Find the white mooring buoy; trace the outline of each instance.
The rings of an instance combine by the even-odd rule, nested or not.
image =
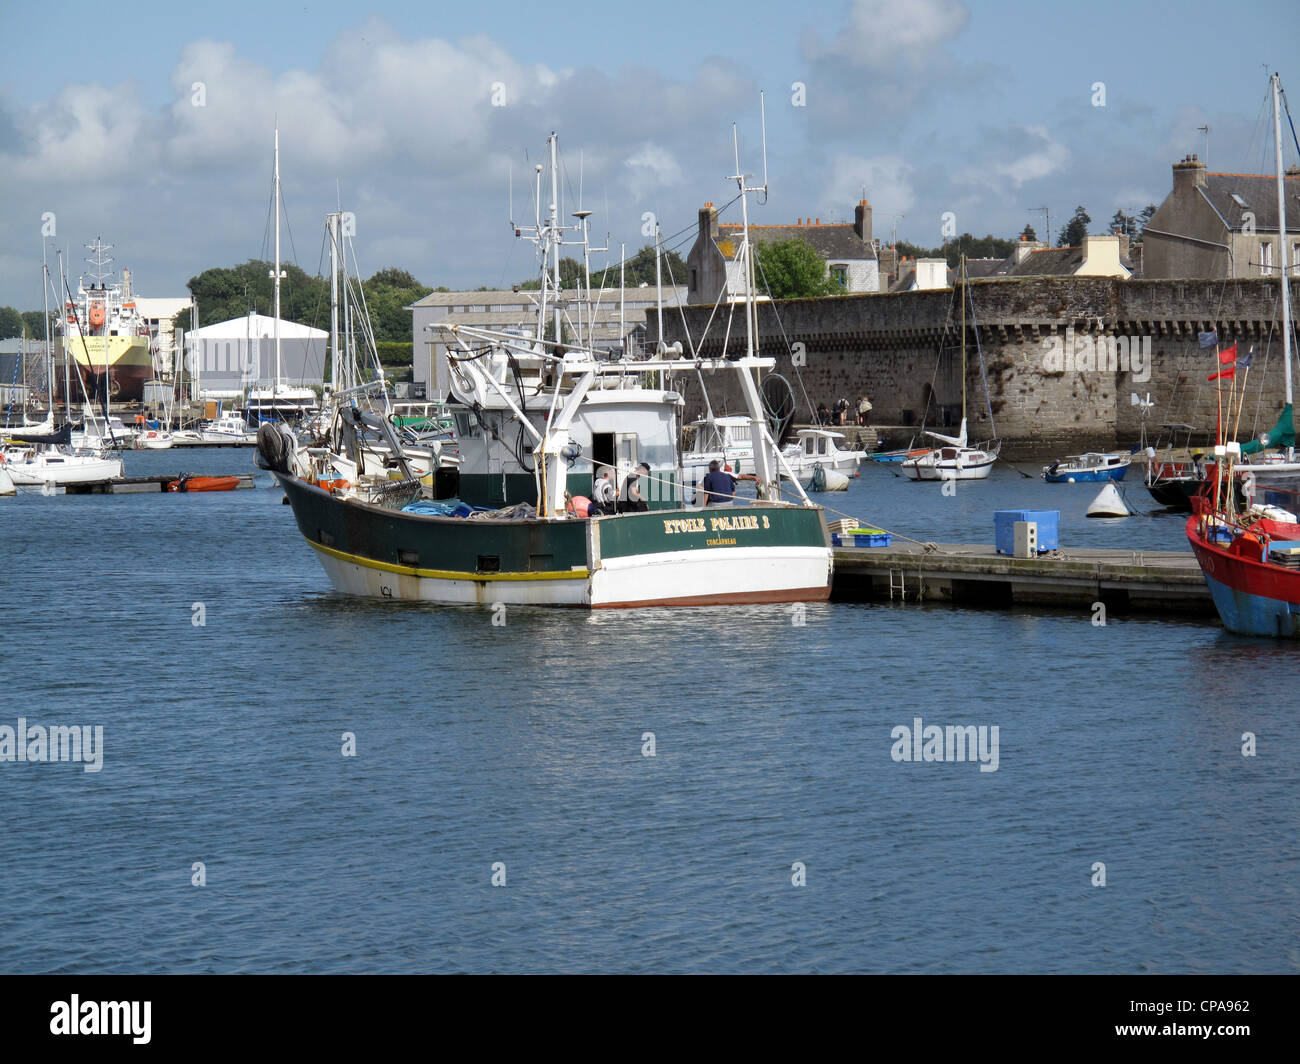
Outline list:
[[[1105,518],[1128,517],[1130,513],[1114,483],[1110,481],[1101,491],[1087,508],[1086,516],[1090,518]]]

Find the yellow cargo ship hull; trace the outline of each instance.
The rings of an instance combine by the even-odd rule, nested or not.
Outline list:
[[[71,351],[74,363],[80,371],[87,388],[92,394],[100,394],[107,376],[107,394],[116,401],[135,401],[142,398],[144,383],[153,377],[153,367],[147,336],[76,336],[65,338],[65,348]]]

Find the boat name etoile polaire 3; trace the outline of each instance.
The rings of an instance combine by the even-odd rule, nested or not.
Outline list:
[[[703,518],[672,519],[663,521],[666,534],[751,530],[771,527],[768,516],[748,515],[711,517],[707,521]]]

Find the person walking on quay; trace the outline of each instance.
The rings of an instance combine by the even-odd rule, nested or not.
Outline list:
[[[863,395],[860,399],[858,404],[857,423],[861,428],[869,425],[870,415],[873,405],[867,396]]]

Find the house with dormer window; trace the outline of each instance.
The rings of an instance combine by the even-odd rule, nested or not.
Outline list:
[[[1300,167],[1289,168],[1283,178],[1287,220],[1287,233],[1280,233],[1276,176],[1270,175],[1208,172],[1204,163],[1191,154],[1173,165],[1173,189],[1143,229],[1143,275],[1147,278],[1179,278],[1276,277],[1284,261],[1290,276],[1300,276]]]

